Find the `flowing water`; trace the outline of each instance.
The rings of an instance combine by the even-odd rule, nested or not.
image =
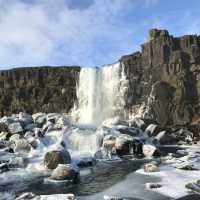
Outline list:
[[[78,101],[71,114],[73,122],[70,127],[65,128],[60,131],[52,131],[46,132],[45,137],[40,139],[38,148],[31,151],[28,157],[30,164],[24,169],[15,170],[0,174],[0,191],[10,191],[18,193],[25,191],[32,191],[38,194],[43,194],[66,193],[72,192],[86,200],[95,200],[102,199],[102,194],[120,194],[124,196],[145,198],[154,200],[166,198],[151,192],[143,193],[145,180],[147,181],[148,177],[133,174],[129,177],[129,173],[133,172],[139,168],[143,163],[143,161],[124,160],[117,162],[113,160],[108,162],[100,161],[96,166],[80,171],[81,178],[79,184],[63,185],[47,185],[42,180],[50,174],[43,169],[43,159],[45,152],[54,149],[64,148],[59,145],[63,142],[66,144],[66,148],[70,153],[74,164],[84,158],[94,156],[94,154],[101,146],[103,136],[98,128],[105,120],[116,117],[124,120],[126,116],[124,110],[125,102],[124,97],[127,90],[128,84],[122,64],[118,63],[100,68],[82,68],[80,73],[79,82],[77,89],[77,93]],[[0,155],[1,160],[7,157],[12,157],[12,154]],[[133,183],[133,190],[129,187]],[[154,182],[154,179],[149,180]]]
[[[124,114],[125,114],[123,109],[125,104],[124,97],[127,87],[128,82],[126,78],[122,64],[119,62],[112,65],[105,66],[101,68],[82,68],[80,74],[79,82],[77,90],[78,104],[78,109],[76,109],[75,115],[77,119],[78,123],[87,125],[98,126],[105,120],[111,118],[118,116],[124,119]]]

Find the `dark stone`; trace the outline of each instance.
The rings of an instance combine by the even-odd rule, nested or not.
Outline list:
[[[73,167],[69,165],[60,164],[55,168],[57,169],[54,169],[50,178],[54,180],[73,180],[77,179],[78,173],[75,169],[71,168]]]
[[[0,173],[1,173],[5,172],[9,170],[8,164],[7,163],[4,163],[0,164]]]
[[[69,164],[71,161],[71,157],[69,153],[70,152],[64,151],[50,151],[46,153],[44,159],[44,165],[49,169],[54,169],[60,164]]]
[[[167,145],[176,144],[178,141],[177,137],[173,134],[170,134],[165,131],[161,131],[155,138],[159,143],[163,145]]]
[[[7,125],[4,123],[0,123],[0,132],[9,132],[8,125]]]
[[[94,166],[96,163],[96,162],[95,158],[91,157],[87,158],[84,158],[80,160],[77,164],[77,166],[81,168]]]
[[[57,112],[57,113],[61,112],[65,113],[69,111],[72,107],[76,98],[76,83],[80,69],[81,68],[77,66],[71,67],[35,67],[19,68],[8,70],[4,70],[0,71],[0,116],[7,115],[14,113],[25,112],[29,113],[46,112],[50,113]],[[63,89],[67,89],[65,93],[63,93]]]

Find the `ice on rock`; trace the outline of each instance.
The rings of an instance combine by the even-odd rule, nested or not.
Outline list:
[[[33,119],[31,115],[26,113],[20,112],[18,116],[20,123],[21,121],[24,125],[24,126],[29,124],[33,122]]]
[[[32,117],[35,123],[39,125],[43,125],[46,121],[46,119],[47,117],[45,113],[36,113],[32,115]]]
[[[23,131],[23,129],[20,123],[19,122],[16,122],[9,124],[8,129],[9,127],[9,131],[13,134],[18,133],[22,133]]]

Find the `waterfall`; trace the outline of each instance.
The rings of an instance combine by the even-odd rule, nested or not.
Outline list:
[[[99,125],[106,119],[118,116],[122,118],[124,117],[124,108],[123,110],[125,104],[124,95],[127,88],[127,80],[124,71],[123,65],[119,62],[111,65],[107,65],[100,68],[82,68],[80,73],[79,82],[77,89],[78,106],[76,109],[76,117],[79,124],[83,124],[92,125],[97,127]]]

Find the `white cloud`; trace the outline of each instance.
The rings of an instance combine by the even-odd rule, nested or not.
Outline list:
[[[153,27],[164,28],[168,29],[172,33],[185,34],[183,33],[199,32],[200,23],[199,14],[195,15],[184,11],[173,13],[166,12],[161,16],[155,12],[147,17],[140,18],[133,13],[139,10],[144,13],[148,7],[161,2],[158,0],[91,0],[89,5],[80,7],[74,6],[70,6],[69,2],[74,2],[75,0],[10,0],[0,0],[0,68],[19,66],[57,65],[100,65],[116,61],[120,56],[134,51],[138,47],[141,42],[145,40],[146,31]]]
[[[0,56],[0,66],[22,66],[45,65],[49,64],[53,65],[60,64],[86,64],[91,65],[95,63],[102,63],[108,59],[108,57],[113,58],[113,52],[104,52],[107,45],[114,44],[122,41],[126,34],[131,34],[124,24],[120,24],[120,12],[123,12],[130,3],[133,5],[133,1],[127,0],[97,0],[86,9],[70,9],[66,3],[66,0],[56,0],[56,4],[54,0],[45,0],[37,1],[33,4],[28,4],[21,0],[9,1],[0,0]]]
[[[144,6],[147,8],[153,5],[155,5],[160,1],[158,0],[144,0]]]

